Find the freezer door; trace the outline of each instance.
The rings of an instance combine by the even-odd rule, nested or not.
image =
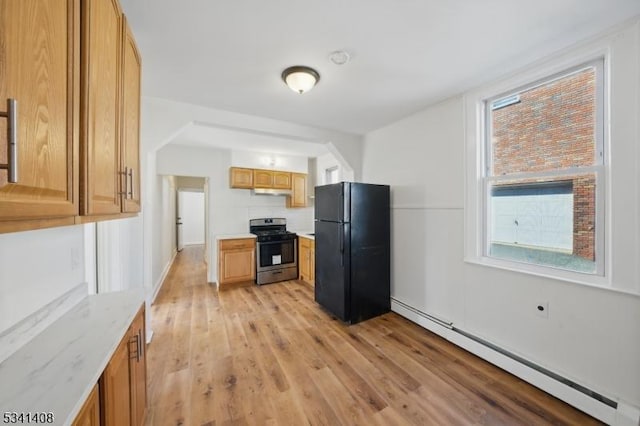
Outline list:
[[[348,321],[349,317],[349,249],[349,224],[332,222],[317,221],[315,229],[315,301],[342,321]]]
[[[335,184],[319,186],[315,186],[315,198],[314,202],[315,208],[315,221],[344,222],[349,222],[350,202],[350,192],[349,190],[350,184],[345,182]]]

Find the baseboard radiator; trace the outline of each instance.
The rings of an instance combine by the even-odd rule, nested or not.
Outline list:
[[[532,384],[599,419],[610,424],[626,424],[626,421],[618,422],[619,416],[615,413],[619,408],[618,402],[535,363],[455,326],[452,322],[446,320],[419,310],[395,298],[391,298],[393,311],[459,346]],[[602,409],[590,409],[583,404],[579,406],[572,401],[567,400],[556,393],[534,381],[520,375],[496,361],[495,356],[484,356],[492,352],[499,354],[578,392],[596,401]],[[491,351],[475,351],[472,344],[459,344],[466,342],[474,342]],[[636,418],[634,412],[632,418]]]

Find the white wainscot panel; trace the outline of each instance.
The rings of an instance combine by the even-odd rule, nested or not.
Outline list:
[[[392,209],[392,276],[391,291],[392,297],[414,308],[451,323],[460,315],[457,311],[462,297],[463,219],[462,209],[399,209]]]

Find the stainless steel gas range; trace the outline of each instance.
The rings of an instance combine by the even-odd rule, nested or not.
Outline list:
[[[250,219],[250,233],[257,235],[256,255],[257,263],[256,283],[259,285],[288,280],[297,278],[298,274],[297,263],[297,234],[286,231],[286,218],[262,218],[262,219]]]

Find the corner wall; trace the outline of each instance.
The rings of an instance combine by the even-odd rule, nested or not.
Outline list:
[[[611,156],[612,174],[610,193],[612,205],[621,208],[624,202],[625,228],[631,231],[623,234],[613,227],[611,274],[614,288],[601,288],[472,264],[464,262],[464,229],[465,124],[464,101],[462,96],[446,100],[419,113],[366,135],[363,159],[363,179],[368,182],[390,184],[392,188],[392,297],[418,310],[445,320],[464,330],[619,402],[640,409],[640,289],[638,285],[640,269],[634,264],[635,278],[629,280],[630,264],[620,264],[623,253],[640,254],[640,153],[638,136],[640,132],[640,81],[637,77],[640,60],[640,26],[636,24],[612,36],[624,46],[613,53],[627,65],[612,74],[611,90],[626,107],[631,120],[623,119],[621,114],[611,118],[612,135],[628,135],[614,138]],[[537,316],[534,308],[540,302],[549,302],[549,318]]]

